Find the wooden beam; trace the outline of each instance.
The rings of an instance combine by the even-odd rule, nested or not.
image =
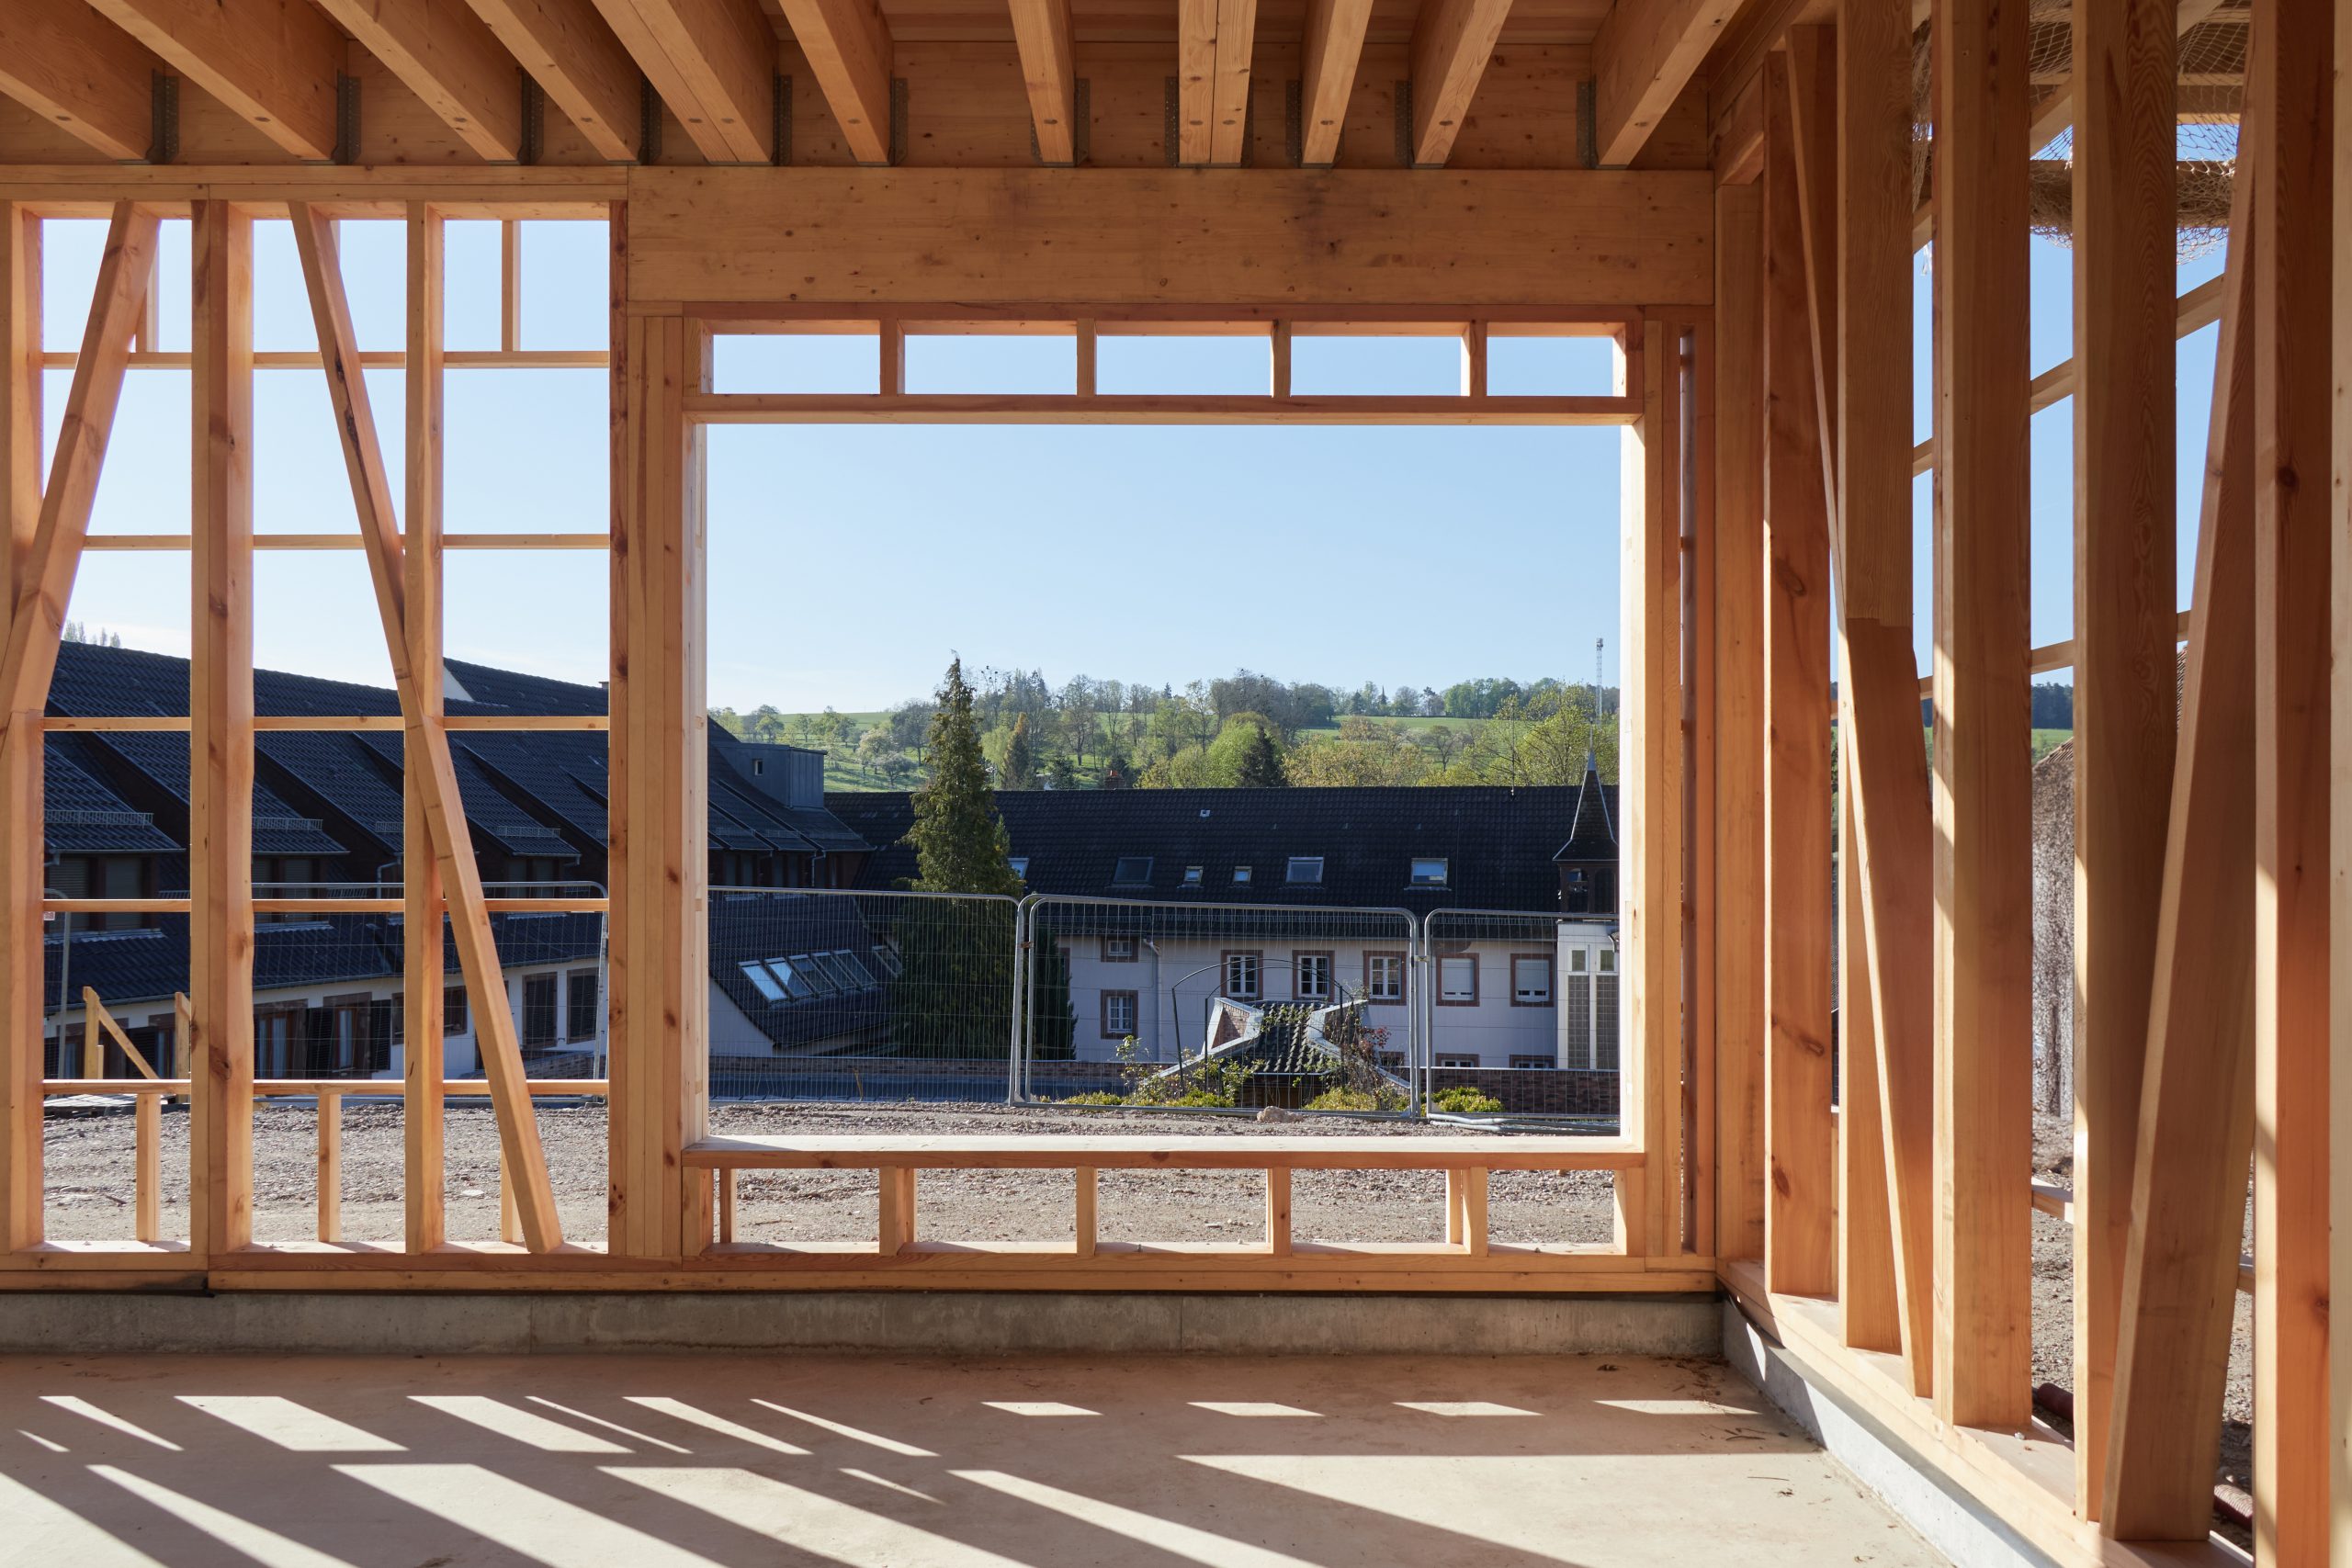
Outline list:
[[[1722,34],[1724,24],[1739,7],[1740,0],[1616,0],[1602,19],[1593,43],[1596,162],[1604,168],[1629,165],[1697,73]]]
[[[1249,93],[1256,19],[1256,0],[1181,0],[1178,6],[1179,163],[1191,165],[1237,166],[1247,156]]]
[[[489,27],[461,0],[407,0],[391,6],[379,0],[313,0],[457,133],[476,154],[493,163],[517,161],[523,145],[521,82],[516,62]]]
[[[1837,1135],[1832,1119],[1831,859],[1829,538],[1823,476],[1786,58],[1776,55],[1766,65],[1766,164],[1764,175],[1764,502],[1767,556],[1764,573],[1765,1010],[1768,1024],[1766,1270],[1772,1289],[1799,1294],[1831,1295],[1837,1286]]]
[[[0,910],[10,940],[0,941],[0,1255],[36,1246],[43,1239],[44,1035],[45,964],[40,931],[46,855],[42,823],[43,744],[28,724],[0,730]],[[39,525],[42,488],[41,220],[21,207],[0,205],[0,639],[4,639]]]
[[[252,957],[254,942],[252,833],[254,763],[253,540],[253,220],[226,202],[204,202],[193,218],[192,378],[191,660],[189,673],[189,1021],[191,1075],[191,1246],[200,1256],[221,1257],[252,1245],[254,1025]]]
[[[1920,741],[1915,649],[1913,519],[1908,460],[1912,395],[1910,197],[1911,33],[1900,11],[1865,0],[1848,0],[1838,20],[1834,200],[1836,460],[1840,698],[1848,703],[1840,751],[1850,759],[1849,795],[1867,978],[1892,1244],[1893,1283],[1904,1380],[1915,1396],[1930,1392],[1933,1178],[1933,906],[1928,764]]]
[[[1301,164],[1309,168],[1327,168],[1334,163],[1357,76],[1372,9],[1371,0],[1308,0],[1301,83]]]
[[[1489,61],[1510,7],[1510,0],[1430,0],[1419,16],[1410,48],[1411,132],[1412,164],[1419,169],[1443,166]]]
[[[575,125],[596,153],[611,161],[631,161],[637,157],[642,131],[641,74],[638,66],[591,0],[468,0],[472,8],[503,47]]]
[[[698,152],[712,163],[767,163],[775,155],[775,82],[778,51],[775,28],[755,0],[594,0],[598,10],[680,123]]]
[[[2337,519],[2330,494],[2332,254],[2345,243],[2333,195],[2335,19],[2332,0],[2256,0],[2251,29],[2244,144],[2253,163],[2255,420],[2256,786],[2254,1481],[2257,1564],[2322,1562],[2329,1551],[2331,1451],[2342,1439],[2329,1426],[2328,1363],[2331,695],[2331,587]]]
[[[356,347],[333,222],[303,204],[288,205],[322,351],[327,357],[327,378],[404,719],[404,772],[421,778],[424,817],[448,899],[450,920],[485,1073],[492,1085],[502,1152],[516,1188],[517,1208],[526,1245],[536,1253],[560,1247],[562,1238],[516,1036],[445,728],[424,713],[408,639],[403,556],[381,450]]]
[[[785,15],[839,124],[854,159],[871,167],[892,162],[890,107],[892,41],[888,25],[874,0],[781,0]]]
[[[53,454],[36,532],[23,566],[4,653],[0,651],[0,722],[38,729],[119,400],[135,322],[144,304],[148,274],[153,266],[160,220],[153,212],[126,202],[117,204],[98,271],[91,310]]]
[[[153,139],[153,75],[157,62],[138,42],[78,0],[15,0],[0,11],[0,91],[109,157],[124,161],[144,159]]]
[[[2249,309],[2251,159],[2241,159],[2224,282],[2227,289],[2217,349],[2177,753],[2173,761],[2142,1085],[2133,1111],[2136,1123],[2103,1467],[2097,1478],[2104,1533],[2121,1539],[2200,1540],[2211,1525],[2204,1496],[2218,1459],[2220,1423],[2233,1335],[2253,1129],[2255,724],[2253,333]]]
[[[90,5],[182,74],[253,124],[276,145],[298,158],[322,162],[334,158],[338,141],[336,81],[345,67],[346,42],[331,21],[308,4],[277,0],[90,0]]]
[[[1010,15],[1023,77],[1040,162],[1049,166],[1069,166],[1076,164],[1076,80],[1069,0],[1009,0]]]
[[[1764,755],[1762,611],[1764,604],[1763,454],[1763,247],[1760,185],[1720,186],[1716,193],[1715,460],[1713,647],[1715,808],[1706,829],[1713,834],[1718,1257],[1762,1258],[1768,1176],[1764,1152]]]
[[[405,373],[404,630],[419,712],[429,721],[444,717],[446,684],[443,647],[443,373],[445,223],[425,203],[412,204],[407,227],[407,363]],[[432,840],[423,769],[403,770],[403,946],[405,1240],[410,1253],[432,1252],[446,1241],[444,1111],[446,982],[444,937],[445,886]]]
[[[2075,87],[2079,72],[2042,97],[2034,110],[2028,135],[2029,144],[2037,153],[2077,119]],[[2147,16],[2144,23],[2154,30],[2143,41],[2151,49],[2160,47],[2165,22],[2171,22],[2175,41],[2211,17],[2221,0],[2180,0],[2177,6],[2162,6],[2165,16]],[[2083,58],[2078,41],[2075,60],[2079,62]]]
[[[1813,379],[1826,502],[1833,546],[1840,530],[1837,459],[1838,393],[1838,216],[1836,203],[1838,182],[1837,29],[1822,24],[1792,28],[1787,39],[1787,79],[1796,197],[1803,238],[1803,270],[1811,339]]]
[[[1936,1079],[1933,1395],[1938,1416],[1955,1425],[2018,1428],[2030,1407],[2030,1211],[2017,1197],[2030,1176],[2031,833],[2029,640],[2028,328],[2027,103],[2022,72],[2029,35],[2024,10],[2002,0],[1939,0],[1932,17],[1937,99],[1935,326],[1939,501],[1935,521],[1935,694]]]
[[[2073,23],[2075,71],[2101,89],[2083,96],[2074,141],[2074,305],[2075,421],[2075,665],[2074,1168],[2077,1202],[2074,1238],[2075,1497],[2084,1518],[2100,1517],[2125,1260],[2132,1229],[2133,1172],[2165,882],[2177,716],[2175,432],[2177,247],[2176,0],[2075,0]],[[2207,955],[2182,952],[2175,962],[2199,967]]]
[[[1888,1150],[1879,1074],[1880,1051],[1859,848],[1857,762],[1850,739],[1838,747],[1838,787],[1840,793],[1837,941],[1838,1049],[1837,1055],[1837,1297],[1842,1342],[1856,1349],[1899,1352],[1902,1343],[1901,1299],[1896,1280]],[[1852,682],[1840,682],[1838,722],[1842,739],[1854,736]],[[1839,668],[1851,671],[1853,650],[1844,638],[1842,615],[1838,616]]]

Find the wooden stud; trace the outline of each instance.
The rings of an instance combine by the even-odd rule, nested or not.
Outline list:
[[[1077,395],[1087,398],[1097,395],[1099,378],[1098,365],[1099,341],[1096,324],[1092,320],[1080,320],[1074,324],[1075,373],[1074,383]]]
[[[1855,733],[1849,680],[1838,692],[1840,834],[1837,923],[1838,1019],[1837,1150],[1837,1292],[1842,1340],[1849,1348],[1899,1352],[1902,1344],[1900,1303],[1894,1267],[1891,1184],[1878,1065],[1880,1054],[1856,820],[1857,770],[1850,739]],[[1844,642],[1840,617],[1840,669],[1851,671],[1850,650]]]
[[[422,773],[411,768],[403,773],[402,908],[404,1233],[409,1252],[434,1251],[446,1241],[445,1119],[441,1086],[446,1075],[445,892],[439,860],[434,853]],[[407,222],[408,287],[403,565],[405,570],[405,633],[418,709],[428,720],[443,716],[446,685],[442,647],[443,373],[445,226],[424,203],[413,203]]]
[[[1461,395],[1466,398],[1484,398],[1487,395],[1488,362],[1487,322],[1475,320],[1464,328],[1461,336]]]
[[[730,1168],[717,1172],[717,1235],[721,1245],[730,1245],[736,1240],[736,1216],[740,1171]]]
[[[857,163],[878,167],[891,163],[890,96],[893,47],[889,26],[875,0],[780,0],[786,19],[842,130],[843,141]]]
[[[2321,1562],[2328,1551],[2331,1452],[2342,1439],[2330,1427],[2328,1308],[2330,1028],[2331,589],[2338,521],[2324,478],[2331,453],[2332,254],[2345,243],[2333,198],[2334,6],[2326,0],[2256,0],[2251,31],[2244,144],[2253,164],[2255,419],[2256,785],[2254,1483],[2257,1564]]]
[[[134,1238],[142,1245],[153,1245],[161,1239],[160,1188],[161,1184],[161,1094],[138,1095],[134,1109],[135,1179],[134,1188]]]
[[[1010,0],[1009,9],[1016,48],[1020,57],[1040,162],[1050,166],[1068,166],[1076,163],[1076,82],[1069,0]]]
[[[1265,1213],[1267,1250],[1272,1256],[1291,1256],[1294,1247],[1293,1224],[1292,1170],[1286,1167],[1273,1167],[1265,1171]]]
[[[1301,77],[1301,165],[1309,168],[1328,167],[1335,162],[1357,77],[1372,9],[1371,0],[1308,0]]]
[[[1593,40],[1596,164],[1605,168],[1630,164],[1690,85],[1738,6],[1737,0],[1623,0],[1609,8]]]
[[[1835,234],[1834,430],[1841,727],[1855,867],[1849,920],[1863,929],[1851,953],[1867,957],[1866,986],[1859,1006],[1871,1016],[1871,1084],[1879,1117],[1897,1337],[1910,1391],[1926,1395],[1930,1383],[1933,1180],[1933,898],[1928,765],[1921,743],[1914,650],[1912,503],[1906,460],[1911,418],[1911,258],[1908,245],[1911,32],[1901,13],[1857,0],[1841,8],[1837,41]]]
[[[345,41],[334,24],[311,6],[276,0],[90,0],[96,9],[209,96],[218,98],[280,149],[297,158],[324,162],[334,157],[337,145],[336,81],[345,63]]]
[[[519,349],[521,295],[521,233],[519,220],[509,219],[501,222],[500,308],[501,350],[512,354]]]
[[[616,163],[636,159],[641,135],[641,73],[591,0],[467,0],[494,36],[545,91],[548,99],[573,122],[598,155]]]
[[[1764,801],[1763,654],[1764,553],[1762,480],[1762,203],[1760,185],[1717,187],[1714,468],[1716,490],[1713,557],[1713,808],[1700,817],[1713,840],[1712,889],[1713,912],[1717,1256],[1762,1258],[1765,1224],[1763,963]]]
[[[156,62],[135,40],[78,0],[15,0],[0,11],[0,90],[112,160],[135,160],[146,157],[153,130],[150,85]]]
[[[342,1095],[325,1092],[317,1098],[317,1240],[331,1245],[341,1241],[341,1200],[343,1179],[342,1134]]]
[[[2078,1511],[2098,1518],[2105,1487],[2109,1416],[2155,963],[2176,741],[2175,284],[2177,0],[2076,0],[2073,23],[2075,73],[2099,89],[2078,96],[2073,164],[2075,363],[2088,368],[2075,394],[2075,665],[2074,1169],[2075,1448]]]
[[[522,1230],[532,1251],[550,1250],[562,1239],[500,964],[445,729],[423,711],[408,640],[403,558],[379,440],[363,378],[354,363],[354,338],[332,222],[309,207],[294,203],[291,216],[322,347],[329,357],[328,380],[394,674],[408,728],[404,742],[405,771],[420,776],[432,846],[443,875],[453,931],[486,1073],[492,1084],[502,1149],[521,1189],[516,1199]]]
[[[1830,535],[1834,545],[1840,529],[1837,460],[1839,403],[1838,212],[1836,205],[1839,174],[1837,29],[1822,24],[1791,28],[1786,53],[1794,194],[1802,239],[1803,278],[1810,332],[1815,416]]]
[[[1092,1167],[1080,1167],[1074,1172],[1074,1228],[1073,1255],[1082,1259],[1096,1257],[1099,1244],[1098,1233],[1099,1172]]]
[[[1772,1290],[1826,1296],[1836,1290],[1836,1142],[1831,1112],[1831,931],[1829,736],[1829,542],[1822,467],[1787,62],[1778,55],[1766,62],[1764,355],[1764,497],[1766,547],[1763,645],[1766,749],[1764,773],[1766,1099],[1766,1269]]]
[[[1488,1220],[1488,1171],[1483,1168],[1472,1168],[1450,1174],[1450,1180],[1458,1178],[1461,1243],[1470,1257],[1486,1257],[1489,1250]]]
[[[1511,0],[1430,0],[1418,17],[1410,51],[1412,162],[1418,168],[1439,167],[1446,162],[1508,16]]]
[[[29,726],[0,730],[0,910],[4,910],[9,940],[0,941],[0,1255],[38,1245],[43,1237],[43,1186],[44,956],[38,932],[46,855],[42,825],[43,747]],[[42,489],[41,220],[21,206],[0,205],[0,640],[5,638],[38,526]]]
[[[1445,1174],[1445,1239],[1449,1247],[1458,1247],[1465,1245],[1467,1234],[1464,1192],[1465,1172],[1458,1168],[1449,1168]]]
[[[502,1145],[498,1156],[497,1174],[499,1192],[499,1235],[502,1243],[511,1246],[520,1246],[526,1243],[526,1233],[523,1226],[519,1201],[513,1178],[513,1168]]]
[[[2030,1212],[2018,1198],[2030,1176],[2031,832],[2029,671],[2028,317],[2028,162],[2025,11],[2002,0],[1939,0],[1932,17],[1937,102],[1935,324],[1939,496],[1935,520],[1934,875],[1936,891],[1935,1302],[1932,1382],[1937,1416],[1955,1425],[2017,1428],[2029,1419],[2030,1400]]]
[[[916,1170],[910,1166],[880,1169],[877,1173],[878,1201],[878,1252],[885,1257],[897,1255],[913,1245],[916,1237]]]
[[[2205,1495],[2218,1461],[2219,1426],[2233,1335],[2253,1127],[2255,749],[2254,393],[2249,160],[2241,160],[2224,279],[2230,289],[2217,347],[2177,757],[2173,760],[2143,1084],[2140,1088],[2109,1418],[2098,1517],[2109,1536],[2146,1540],[2201,1540],[2212,1523]],[[2078,1176],[2068,1218],[2081,1214]]]

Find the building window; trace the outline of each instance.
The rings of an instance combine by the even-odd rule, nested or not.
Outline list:
[[[829,973],[808,953],[792,955],[785,964],[798,980],[808,987],[810,994],[817,996],[831,996],[838,993],[841,987]],[[780,975],[784,972],[771,960],[771,967]]]
[[[1285,881],[1293,885],[1319,885],[1323,882],[1324,858],[1319,856],[1307,857],[1291,857],[1287,860]]]
[[[1480,1058],[1474,1054],[1438,1053],[1434,1064],[1438,1068],[1461,1068],[1475,1069],[1480,1066]]]
[[[594,969],[572,971],[567,978],[566,1039],[572,1042],[590,1041],[597,1036],[599,1019],[599,976]]]
[[[782,1004],[786,998],[786,990],[772,975],[765,964],[746,961],[740,964],[740,969],[764,1001],[772,1005]]]
[[[1514,1069],[1550,1069],[1556,1066],[1555,1059],[1551,1056],[1513,1055],[1510,1059],[1510,1066]]]
[[[524,977],[521,1023],[521,1044],[526,1047],[552,1046],[556,1041],[557,1015],[557,976],[551,973],[528,975]]]
[[[1329,1000],[1332,993],[1333,953],[1328,952],[1301,952],[1293,953],[1294,994],[1300,1000]]]
[[[1117,1040],[1131,1036],[1136,1032],[1139,1010],[1139,992],[1130,989],[1104,990],[1101,995],[1101,1034],[1103,1039]]]
[[[1252,867],[1249,865],[1237,865],[1234,869],[1232,880],[1235,886],[1247,886],[1252,882]]]
[[[1114,886],[1147,886],[1150,884],[1154,861],[1152,856],[1127,856],[1119,858],[1115,863],[1113,882]]]
[[[469,1021],[468,1005],[468,994],[463,985],[445,987],[443,1031],[445,1037],[467,1033]]]
[[[1261,954],[1255,951],[1244,952],[1227,952],[1222,956],[1223,978],[1223,995],[1231,998],[1252,1001],[1258,1000],[1262,994]]]
[[[1186,888],[1198,888],[1203,885],[1204,875],[1204,867],[1200,865],[1188,865],[1183,872],[1182,886]]]
[[[1478,962],[1476,954],[1442,956],[1439,961],[1440,979],[1439,1006],[1476,1006],[1478,1001]]]
[[[1410,884],[1415,886],[1444,886],[1448,882],[1449,860],[1440,857],[1416,857],[1410,863]]]
[[[896,978],[902,975],[904,967],[895,939],[886,939],[874,945],[871,950],[876,967],[888,977]]]
[[[1137,940],[1132,936],[1121,937],[1104,936],[1101,942],[1101,960],[1105,963],[1130,963],[1137,960]]]
[[[1405,954],[1401,953],[1367,953],[1364,956],[1364,990],[1367,1000],[1375,1003],[1400,1004],[1404,999]]]
[[[1510,959],[1512,1006],[1549,1008],[1554,1002],[1554,957],[1547,953],[1513,953]]]
[[[863,990],[874,988],[876,983],[874,976],[854,953],[842,949],[828,955],[831,961],[848,976],[852,988]]]
[[[1007,863],[1014,874],[1025,881],[1030,862],[1030,856],[1010,856]]]

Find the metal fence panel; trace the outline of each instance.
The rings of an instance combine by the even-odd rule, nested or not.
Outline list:
[[[1423,921],[1424,1009],[1428,1087],[1432,1111],[1513,1118],[1565,1119],[1596,1130],[1615,1128],[1621,1100],[1616,928],[1613,921],[1534,913],[1447,908],[1432,911]]]

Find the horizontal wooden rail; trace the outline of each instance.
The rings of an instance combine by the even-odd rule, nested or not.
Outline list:
[[[449,369],[595,369],[608,367],[608,355],[605,350],[496,349],[492,350],[443,350],[443,365]],[[322,369],[324,363],[317,350],[255,351],[252,362],[255,369]],[[189,351],[135,351],[128,356],[128,368],[192,369],[194,356]],[[400,369],[405,366],[405,354],[399,350],[362,351],[359,357],[362,367]],[[50,350],[40,355],[44,369],[70,369],[79,362],[77,350]]]
[[[404,912],[405,902],[398,897],[255,897],[252,905],[256,913],[311,914],[355,913],[394,914]],[[189,914],[192,901],[186,897],[150,898],[49,898],[41,901],[44,912],[101,915],[119,913]],[[553,898],[488,897],[482,903],[491,913],[608,913],[606,898]]]
[[[2072,639],[2031,649],[2029,655],[2029,671],[2038,674],[2072,668],[2075,661],[2075,646]],[[2189,634],[2190,612],[2184,610],[2177,615],[2176,641],[2185,641]],[[1932,676],[1921,676],[1919,685],[1920,694],[1924,697],[1932,696]]]
[[[442,542],[445,549],[485,551],[606,550],[610,545],[610,535],[602,533],[492,532],[444,535]],[[361,551],[366,544],[358,534],[281,534],[257,533],[252,536],[254,549],[267,551]],[[85,550],[117,552],[157,552],[187,551],[193,539],[187,534],[91,534],[83,546]]]
[[[1398,1136],[1383,1134],[1299,1137],[1238,1135],[1125,1137],[1086,1134],[1044,1134],[1029,1136],[931,1137],[835,1135],[791,1137],[718,1137],[689,1143],[682,1157],[688,1168],[874,1169],[1317,1169],[1454,1170],[1470,1168],[1560,1171],[1638,1169],[1645,1164],[1642,1151],[1624,1138],[1561,1136]]]
[[[126,1094],[147,1098],[170,1098],[187,1095],[190,1087],[188,1078],[98,1078],[44,1079],[40,1088],[45,1098],[87,1095]],[[266,1097],[315,1097],[322,1094],[394,1099],[406,1093],[401,1079],[255,1079],[254,1094]],[[608,1093],[608,1079],[530,1079],[526,1086],[534,1097],[603,1097]],[[492,1092],[487,1079],[450,1079],[441,1085],[444,1094],[463,1097],[486,1097]]]
[[[886,326],[903,336],[997,334],[1073,336],[1090,323],[1096,335],[1229,335],[1267,337],[1280,325],[1296,336],[1454,336],[1478,327],[1498,337],[1618,337],[1639,327],[1640,313],[1613,306],[1373,305],[1163,303],[1107,306],[1061,300],[1021,305],[982,306],[961,303],[924,303],[898,305],[684,303],[683,312],[716,335],[878,335]]]
[[[2183,292],[2177,299],[2176,333],[2183,338],[2219,321],[2222,300],[2222,277],[2217,276]],[[2034,378],[2029,388],[2029,412],[2039,412],[2072,395],[2076,388],[2075,362],[2069,357]],[[1932,437],[1916,445],[1913,453],[1913,476],[1928,473],[1934,466],[1934,441]]]
[[[1452,395],[1400,396],[1329,396],[1101,394],[799,394],[688,393],[682,401],[689,423],[712,424],[908,423],[1170,424],[1295,423],[1328,425],[1486,424],[1505,425],[1613,425],[1632,423],[1643,416],[1641,398],[1609,395],[1544,397]]]
[[[562,731],[602,732],[609,729],[609,716],[603,715],[451,715],[437,720],[450,731]],[[401,715],[260,715],[254,720],[255,730],[265,732],[398,732],[406,727]],[[159,732],[186,733],[191,722],[184,716],[56,716],[43,718],[43,729],[54,733]]]

